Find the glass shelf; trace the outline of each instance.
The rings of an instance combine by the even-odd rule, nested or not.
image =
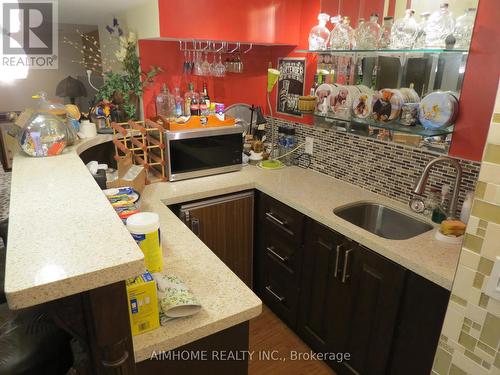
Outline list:
[[[372,50],[360,49],[338,50],[311,50],[299,49],[294,52],[301,53],[306,53],[329,54],[354,54],[358,53],[378,55],[389,54],[399,54],[403,53],[420,54],[430,53],[435,54],[453,54],[462,53],[460,54],[468,53],[468,50],[464,49],[384,49]]]
[[[391,122],[387,123],[364,119],[355,118],[349,119],[341,118],[329,115],[325,116],[314,114],[313,116],[318,119],[338,126],[344,126],[347,124],[356,124],[361,125],[409,134],[418,135],[424,137],[430,137],[447,135],[453,133],[454,128],[453,124],[446,128],[432,129],[427,129],[420,125],[408,126],[400,124],[396,122]]]

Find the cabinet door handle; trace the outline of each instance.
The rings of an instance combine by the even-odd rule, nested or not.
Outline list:
[[[269,285],[265,287],[266,290],[280,302],[282,302],[286,299],[284,297],[280,296],[275,292],[272,290],[270,285]]]
[[[280,255],[275,251],[273,246],[270,246],[266,248],[266,250],[281,261],[281,262],[286,263],[287,263],[288,259],[288,257],[284,257]]]
[[[200,224],[199,219],[195,218],[192,218],[191,221],[191,229],[194,234],[199,237],[200,237]]]
[[[340,252],[343,245],[336,245],[335,263],[334,270],[334,278],[337,278],[339,269],[339,264]]]
[[[103,360],[101,361],[103,366],[106,367],[112,368],[116,368],[121,366],[126,362],[129,357],[129,355],[128,351],[125,350],[123,353],[122,357],[114,361]]]
[[[282,226],[286,226],[286,221],[283,221],[278,218],[275,216],[270,212],[266,212],[265,215],[277,223]]]
[[[350,255],[353,250],[354,249],[348,249],[350,250],[346,250],[345,255],[342,278],[342,283],[346,283],[347,279],[351,277],[350,276],[347,272],[348,272],[349,265],[349,261]]]

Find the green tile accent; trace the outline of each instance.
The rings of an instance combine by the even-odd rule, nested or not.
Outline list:
[[[483,342],[479,341],[477,343],[477,347],[484,351],[485,352],[489,354],[493,357],[495,357],[496,351],[485,344]]]
[[[458,367],[456,365],[452,364],[450,370],[449,375],[468,375],[467,372],[466,372]]]
[[[480,364],[482,363],[482,359],[475,354],[468,350],[465,350],[464,354],[471,359],[477,363]]]
[[[479,307],[484,308],[486,309],[489,301],[489,297],[483,293],[481,293],[479,303]]]
[[[447,375],[450,367],[452,356],[448,353],[440,348],[438,348],[435,357],[433,366],[434,372],[435,370],[438,374]]]
[[[500,145],[492,144],[487,144],[485,151],[485,155],[484,156],[483,161],[490,162],[498,164],[500,164]]]
[[[480,340],[486,344],[493,348],[497,348],[500,338],[500,318],[497,317],[490,313],[487,313],[483,327],[480,336]]]
[[[486,229],[487,229],[488,223],[487,221],[481,219],[480,221],[479,219],[479,225],[478,223],[479,228]]]
[[[482,257],[481,257],[479,262],[478,269],[479,272],[487,276],[489,276],[491,273],[494,263],[494,262],[486,258]]]
[[[482,247],[483,239],[479,237],[469,234],[471,233],[466,233],[464,238],[463,245],[466,248],[477,253],[480,253],[481,247]]]
[[[452,301],[462,306],[467,306],[467,301],[453,294],[452,294],[450,298]]]
[[[471,327],[469,326],[464,325],[462,328],[462,331],[468,333],[470,333]]]
[[[486,230],[482,228],[478,228],[476,232],[477,235],[483,238],[485,237],[486,231]]]
[[[495,223],[500,224],[500,206],[495,205],[490,203],[479,200],[475,200],[473,204],[472,213],[475,216],[490,222],[494,222]]]
[[[481,329],[481,325],[477,323],[473,322],[472,328],[475,330],[480,331]]]
[[[500,123],[500,114],[498,113],[494,113],[493,115],[492,122],[499,123]]]
[[[478,272],[477,272],[474,279],[473,283],[473,287],[478,288],[476,289],[481,289],[481,288],[483,284],[484,279],[484,275]]]
[[[440,340],[446,343],[448,341],[448,337],[442,334],[440,336]]]
[[[486,189],[487,184],[485,182],[479,181],[478,183],[477,181],[475,192],[475,198],[483,199]]]
[[[497,352],[493,365],[497,368],[500,369],[500,353]]]
[[[458,341],[460,344],[471,351],[474,351],[476,346],[477,340],[468,334],[462,331],[460,334]]]
[[[466,317],[464,319],[464,324],[468,326],[472,326],[472,322],[473,324],[472,320]]]

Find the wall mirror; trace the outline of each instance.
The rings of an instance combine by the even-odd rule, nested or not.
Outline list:
[[[315,46],[314,52],[317,56],[317,72],[320,77],[320,83],[347,86],[349,91],[357,91],[351,86],[368,88],[366,94],[377,93],[388,89],[401,91],[411,88],[418,98],[406,98],[400,103],[391,107],[403,107],[404,101],[421,103],[421,99],[434,92],[446,92],[453,97],[450,101],[458,101],[455,106],[457,111],[478,4],[478,0],[452,0],[445,2],[426,0],[360,0],[356,1],[338,0],[322,0],[320,12],[328,14],[327,28],[330,32],[327,43],[318,49],[316,45],[309,45],[309,53]],[[351,109],[333,108],[331,103],[321,108],[317,107],[315,114],[327,115],[314,121],[319,125],[331,126],[334,121],[351,131],[367,135],[381,136],[390,139],[397,138],[416,146],[424,145],[438,151],[446,153],[451,140],[455,118],[438,126],[424,126],[416,119],[421,108],[410,108],[409,112],[403,112],[404,108],[396,108],[398,115],[386,113],[388,118],[372,120],[373,116],[356,115]],[[434,103],[428,116],[438,118],[445,110],[439,107],[439,103]],[[412,122],[418,126],[405,126],[404,121]],[[373,131],[373,128],[390,130],[389,132]],[[340,99],[332,98],[329,102],[338,103]],[[400,133],[414,135],[402,137]]]

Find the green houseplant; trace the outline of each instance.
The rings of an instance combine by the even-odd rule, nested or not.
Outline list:
[[[141,71],[139,55],[137,53],[137,40],[134,32],[129,32],[126,38],[123,31],[120,27],[116,18],[114,18],[112,26],[106,26],[107,31],[113,36],[118,38],[120,47],[115,53],[116,58],[122,65],[122,72],[117,72],[109,71],[104,74],[104,83],[99,89],[96,95],[99,98],[111,102],[123,111],[128,119],[136,119],[139,99],[142,95],[145,87],[153,82],[153,78],[162,70],[157,66],[152,66],[148,72]]]

